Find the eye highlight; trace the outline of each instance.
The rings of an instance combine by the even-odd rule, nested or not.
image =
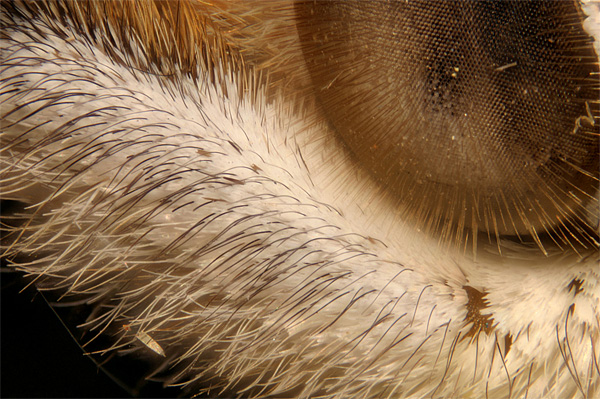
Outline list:
[[[475,248],[478,231],[492,237],[515,236],[522,240],[534,240],[543,251],[552,242],[559,246],[597,246],[599,151],[598,121],[599,105],[598,64],[591,41],[580,25],[578,11],[573,2],[482,1],[346,2],[297,2],[300,39],[316,93],[324,111],[359,167],[366,169],[413,222],[449,242],[461,243],[470,235]]]

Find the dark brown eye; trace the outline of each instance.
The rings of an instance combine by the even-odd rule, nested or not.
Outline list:
[[[544,249],[543,236],[559,244],[597,246],[599,154],[598,120],[600,116],[597,60],[591,40],[583,30],[575,3],[566,1],[399,1],[301,2],[297,6],[301,42],[316,93],[328,118],[360,167],[366,168],[386,189],[404,212],[421,226],[450,240],[463,241],[469,233],[484,232],[493,237],[516,235],[534,240]]]

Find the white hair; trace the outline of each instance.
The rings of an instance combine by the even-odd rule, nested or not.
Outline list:
[[[380,188],[343,153],[317,109],[300,111],[282,95],[269,96],[263,83],[247,83],[250,77],[221,63],[200,67],[197,77],[187,74],[165,75],[126,64],[132,53],[148,53],[144,48],[123,49],[123,43],[114,43],[110,53],[93,36],[107,33],[74,30],[71,19],[34,18],[24,12],[2,16],[0,101],[2,122],[1,199],[22,201],[28,207],[17,216],[26,220],[12,229],[2,255],[18,269],[33,274],[41,289],[60,289],[65,300],[82,298],[97,307],[83,328],[115,338],[104,351],[141,351],[162,361],[169,383],[187,385],[193,392],[211,386],[210,394],[287,397],[595,397],[600,391],[600,275],[597,246],[570,251],[556,250],[542,256],[538,248],[509,242],[499,243],[500,253],[481,244],[476,258],[440,245],[437,239],[404,222],[397,210],[380,196]],[[597,18],[585,24],[591,32],[598,32]],[[599,8],[590,3],[585,10],[591,13]]]

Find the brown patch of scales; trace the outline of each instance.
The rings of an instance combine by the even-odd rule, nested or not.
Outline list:
[[[484,291],[480,291],[470,286],[465,285],[463,288],[467,294],[468,300],[466,306],[467,310],[467,314],[465,317],[465,321],[467,324],[471,323],[472,327],[464,337],[471,337],[472,340],[478,337],[479,333],[482,331],[488,335],[494,330],[494,320],[491,314],[482,314],[482,311],[488,307],[488,302],[485,298],[488,292]]]
[[[511,333],[504,336],[504,346],[505,350],[504,352],[504,356],[505,358],[508,354],[511,348],[513,342]]]
[[[567,287],[569,292],[573,292],[574,297],[578,295],[579,293],[583,291],[582,284],[583,286],[583,281],[576,278],[574,278],[568,285]]]

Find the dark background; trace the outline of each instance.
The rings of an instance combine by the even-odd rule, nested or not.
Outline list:
[[[123,387],[114,379],[108,376],[90,357],[83,354],[83,350],[72,337],[55,312],[48,304],[44,296],[31,286],[21,293],[27,282],[20,274],[3,267],[0,274],[1,284],[1,312],[0,337],[1,341],[0,356],[1,362],[0,385],[0,397],[5,398],[15,397],[66,398],[82,397],[87,398],[154,397],[174,397],[180,395],[181,391],[175,388],[163,389],[160,383],[151,382],[132,388],[123,383]],[[117,375],[128,374],[137,366],[126,363],[110,369]]]

